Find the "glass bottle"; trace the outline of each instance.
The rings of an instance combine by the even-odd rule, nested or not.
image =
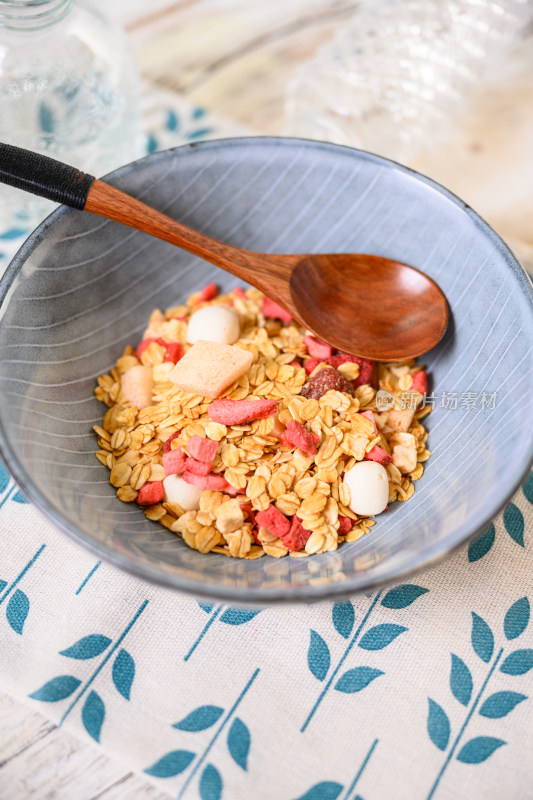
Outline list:
[[[65,0],[0,0],[0,141],[37,151],[99,176],[141,155],[142,147],[138,118],[138,95],[139,79],[137,66],[123,34],[97,10],[83,1]],[[53,203],[0,184],[0,231],[6,236],[31,229],[54,207]]]

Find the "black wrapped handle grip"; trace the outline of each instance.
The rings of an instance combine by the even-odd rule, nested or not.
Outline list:
[[[90,188],[95,178],[77,169],[49,157],[28,150],[0,142],[0,182],[28,192],[77,209],[84,209]]]

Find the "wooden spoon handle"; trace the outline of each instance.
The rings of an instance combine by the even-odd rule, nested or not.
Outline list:
[[[288,283],[292,267],[299,258],[259,253],[228,245],[185,226],[137,200],[129,195],[77,169],[49,157],[21,148],[0,142],[0,181],[17,188],[78,209],[84,209],[105,218],[116,221],[169,242],[209,261],[242,279],[250,282],[290,309],[292,305]]]

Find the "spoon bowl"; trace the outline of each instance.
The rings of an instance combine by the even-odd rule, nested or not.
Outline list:
[[[290,282],[291,299],[298,318],[319,337],[340,350],[377,361],[393,361],[416,357],[429,350],[440,340],[447,326],[448,312],[446,301],[439,287],[433,280],[417,270],[400,262],[376,256],[356,254],[326,254],[300,257],[291,273]]]

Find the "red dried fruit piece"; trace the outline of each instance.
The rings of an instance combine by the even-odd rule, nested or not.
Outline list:
[[[197,475],[204,476],[208,475],[211,471],[211,464],[209,463],[203,462],[189,456],[186,460],[185,471],[190,472]]]
[[[241,287],[236,287],[233,291],[233,295],[241,299],[245,299],[247,298],[245,290]]]
[[[251,503],[241,503],[240,506],[243,514],[247,515],[249,522],[255,525],[255,514],[252,507]]]
[[[180,360],[183,354],[183,350],[181,344],[177,342],[171,342],[166,344],[166,353],[165,362],[169,362],[176,363]]]
[[[346,535],[352,528],[354,523],[352,519],[348,517],[344,516],[338,516],[339,522],[338,535]]]
[[[300,362],[299,361],[295,359],[289,363],[289,366],[292,366],[296,368],[300,368],[301,366]]]
[[[309,355],[315,358],[322,360],[332,356],[333,350],[331,346],[321,340],[307,334],[304,339]]]
[[[180,448],[175,450],[164,452],[162,459],[164,469],[166,475],[181,474],[185,471],[187,458],[184,452]]]
[[[330,367],[319,370],[302,389],[300,394],[305,397],[309,398],[320,399],[328,390],[335,390],[353,395],[354,392],[352,384],[337,370]]]
[[[218,289],[215,283],[211,282],[204,287],[200,292],[197,299],[196,303],[206,302],[215,298],[218,293]]]
[[[246,494],[245,489],[242,489],[234,487],[229,484],[228,484],[226,489],[224,490],[229,496],[234,497],[240,494]]]
[[[370,410],[365,410],[367,411],[359,412],[361,416],[363,416],[370,420],[373,424],[374,434],[378,434],[378,429],[375,421],[373,412]]]
[[[412,374],[412,390],[421,394],[427,394],[428,388],[428,381],[427,374],[425,370],[420,370]]]
[[[291,450],[293,446],[291,440],[287,436],[285,430],[283,432],[279,434],[278,438],[280,443],[282,447],[285,447]]]
[[[363,384],[375,385],[376,380],[375,363],[367,359],[362,358],[343,353],[340,353],[339,356],[346,360],[341,363],[346,363],[346,361],[357,363],[360,367],[360,374],[353,382],[354,389]]]
[[[301,423],[292,419],[288,424],[284,433],[280,439],[284,446],[287,442],[310,455],[315,455],[317,451],[317,446],[320,442],[320,437],[308,429]]]
[[[392,457],[382,448],[376,445],[369,451],[365,454],[364,459],[374,461],[379,463],[386,467],[386,466],[392,462]]]
[[[282,538],[289,533],[291,525],[288,518],[283,515],[274,505],[270,505],[266,510],[258,512],[256,515],[256,522],[258,526],[264,528],[272,534],[280,538]]]
[[[211,474],[204,476],[197,475],[191,472],[184,472],[183,477],[184,481],[192,485],[196,485],[201,488],[216,491],[227,491],[229,486],[229,485],[222,475]]]
[[[259,530],[257,526],[254,526],[251,532],[254,540],[257,545],[261,545],[262,544],[259,539],[258,536]]]
[[[168,438],[167,439],[164,444],[164,452],[170,452],[171,450],[171,442],[180,435],[180,431],[176,431]]]
[[[321,359],[315,358],[308,358],[310,359],[306,360],[304,364],[304,368],[307,374],[311,374],[321,361]]]
[[[163,485],[161,481],[146,482],[140,489],[137,496],[136,501],[140,506],[150,506],[158,503],[162,501],[164,497]]]
[[[154,342],[165,348],[166,348],[166,342],[161,338],[146,338],[141,341],[138,346],[136,352],[136,357],[140,360],[143,352],[147,349],[150,344]]]
[[[186,447],[188,454],[199,461],[210,463],[214,460],[218,445],[216,441],[201,437],[195,434],[188,440]]]
[[[259,399],[254,401],[242,400],[220,399],[211,403],[208,409],[208,414],[211,420],[227,425],[242,424],[257,419],[263,419],[269,417],[277,411],[277,403],[275,400]]]
[[[312,531],[305,530],[302,525],[301,521],[297,516],[293,516],[291,520],[291,526],[289,532],[280,538],[281,538],[285,546],[291,551],[295,552],[303,549]]]
[[[261,312],[265,318],[279,319],[287,324],[291,323],[293,318],[288,312],[272,299],[265,296],[262,303]]]

